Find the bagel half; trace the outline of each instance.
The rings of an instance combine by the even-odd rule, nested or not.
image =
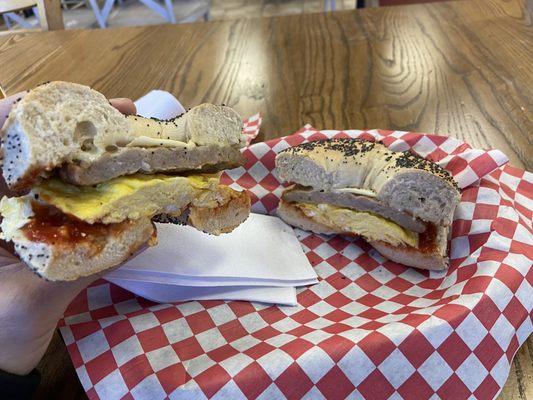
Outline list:
[[[200,176],[172,177],[162,175],[154,178],[139,176],[117,178],[98,187],[81,188],[58,181],[46,181],[34,188],[30,194],[20,197],[3,198],[0,203],[0,212],[3,216],[0,238],[14,243],[15,251],[33,271],[49,280],[71,280],[105,270],[126,260],[143,244],[151,239],[151,244],[156,243],[156,231],[151,221],[179,223],[185,223],[207,233],[217,235],[230,232],[249,216],[250,198],[247,192],[238,192],[226,186],[218,184],[218,179]]]
[[[72,280],[106,270],[123,262],[144,245],[156,243],[156,231],[152,221],[185,223],[207,233],[217,235],[230,232],[249,216],[250,198],[246,191],[238,192],[219,183],[218,171],[243,164],[245,160],[240,151],[245,143],[240,116],[229,107],[203,104],[176,118],[167,121],[124,115],[110,105],[104,96],[86,86],[65,82],[51,82],[33,89],[13,107],[2,130],[3,176],[9,188],[19,193],[19,197],[5,197],[0,201],[1,239],[13,242],[15,251],[28,266],[39,275],[50,280]]]
[[[454,211],[460,199],[460,192],[450,173],[437,164],[408,152],[393,152],[380,143],[356,139],[335,139],[331,140],[311,142],[287,149],[279,153],[276,158],[276,170],[280,179],[319,191],[338,193],[350,193],[350,189],[357,189],[352,193],[361,193],[374,198],[383,205],[397,211],[404,212],[423,221],[446,226],[451,224]]]
[[[299,228],[321,234],[338,234],[363,237],[384,256],[394,261],[421,269],[440,270],[448,267],[447,240],[455,209],[460,199],[460,193],[456,183],[448,172],[436,164],[408,152],[393,152],[380,143],[354,139],[336,139],[307,143],[282,151],[276,156],[276,172],[281,179],[294,184],[284,191],[277,211],[279,216],[288,223]]]
[[[99,224],[89,227],[78,222],[73,225],[79,234],[73,235],[73,231],[64,228],[68,225],[64,220],[62,228],[56,226],[58,233],[52,233],[56,229],[48,228],[48,234],[57,237],[47,239],[45,233],[34,230],[33,226],[27,225],[16,230],[11,238],[16,252],[22,261],[37,275],[51,281],[69,281],[98,273],[122,263],[133,255],[147,242],[156,243],[156,232],[155,227],[149,218],[142,218],[135,220],[130,220],[115,224],[107,225]]]
[[[242,118],[229,107],[210,104],[202,104],[171,120],[160,120],[134,116],[125,116],[112,106],[102,94],[86,86],[73,83],[56,81],[41,85],[31,90],[13,107],[1,132],[4,161],[3,176],[10,189],[19,192],[27,191],[42,179],[58,171],[64,180],[77,185],[92,185],[123,175],[138,173],[174,173],[188,171],[211,171],[243,165],[245,161],[239,150],[245,143],[245,137],[242,133]]]

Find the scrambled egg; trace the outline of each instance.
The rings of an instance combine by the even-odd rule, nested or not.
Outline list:
[[[0,238],[9,241],[16,233],[16,231],[28,223],[33,215],[33,212],[29,198],[25,197],[20,198],[20,197],[9,198],[4,196],[0,202],[0,214],[2,215],[3,219],[0,225],[1,230],[0,234]]]
[[[183,209],[191,203],[209,207],[215,205],[219,180],[217,175],[168,176],[164,175],[138,175],[122,176],[94,186],[86,186],[82,187],[68,184],[57,179],[50,179],[33,188],[32,195],[37,195],[39,199],[58,208],[65,213],[72,215],[84,221],[91,223],[97,222],[110,223],[120,222],[126,219],[136,219],[147,216],[151,216],[162,213],[179,215]]]
[[[418,247],[418,234],[405,229],[395,223],[375,214],[338,207],[327,204],[293,203],[308,217],[322,224],[326,225],[344,232],[350,232],[360,235],[369,240],[382,241],[396,246],[407,245],[414,247]]]

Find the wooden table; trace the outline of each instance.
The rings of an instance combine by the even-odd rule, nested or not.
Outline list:
[[[532,148],[533,117],[532,112],[533,52],[530,10],[524,0],[478,0],[305,15],[247,20],[86,31],[82,30],[7,36],[0,36],[0,82],[10,94],[42,82],[57,79],[88,84],[110,97],[138,97],[155,87],[165,89],[177,95],[186,106],[206,102],[225,103],[234,107],[244,116],[261,111],[264,117],[260,140],[291,133],[308,122],[319,128],[384,128],[436,133],[458,137],[477,147],[495,147],[505,151],[514,166],[531,169],[533,165]],[[56,336],[41,366],[44,376],[41,393],[55,393],[57,398],[84,397],[60,338]],[[501,399],[533,399],[533,342],[531,337],[518,353],[507,385]]]

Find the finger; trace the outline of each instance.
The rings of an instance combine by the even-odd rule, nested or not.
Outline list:
[[[132,100],[127,98],[116,98],[114,99],[109,99],[110,103],[122,113],[127,115],[136,114],[136,107]]]
[[[0,268],[4,267],[11,264],[20,262],[20,260],[14,254],[14,250],[11,245],[9,248],[4,241],[0,241]]]

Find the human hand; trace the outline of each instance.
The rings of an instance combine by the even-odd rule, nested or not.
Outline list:
[[[36,275],[17,258],[11,251],[11,247],[4,242],[0,240],[0,350],[0,370],[14,374],[25,375],[35,368],[46,351],[56,327],[66,308],[78,293],[101,276],[100,274],[69,282],[49,282]],[[0,127],[3,125],[11,107],[24,93],[0,100]],[[135,104],[129,99],[110,99],[111,104],[124,114],[136,114]],[[3,179],[0,177],[0,197],[9,193]]]

